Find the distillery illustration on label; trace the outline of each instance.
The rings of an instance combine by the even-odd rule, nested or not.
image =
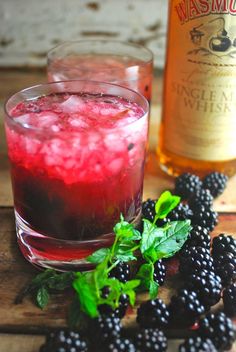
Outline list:
[[[203,23],[198,26],[193,28],[189,33],[190,35],[190,39],[195,46],[199,46],[199,48],[189,51],[187,55],[200,54],[206,56],[210,55],[215,56],[220,56],[216,53],[227,53],[228,57],[234,58],[236,54],[236,37],[232,39],[228,36],[228,32],[227,31],[224,17],[219,17],[212,20],[207,23]],[[217,23],[217,31],[213,34],[208,43],[209,48],[202,46],[202,38],[205,36],[204,27],[212,23]]]

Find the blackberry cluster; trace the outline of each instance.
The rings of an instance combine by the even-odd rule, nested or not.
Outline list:
[[[212,209],[204,206],[205,205],[201,205],[193,209],[192,225],[199,225],[209,230],[211,232],[218,223],[218,213],[216,212]]]
[[[212,256],[216,259],[220,256],[226,254],[224,253],[229,252],[236,256],[236,239],[229,235],[221,234],[220,235],[214,238],[212,242]]]
[[[207,208],[208,208],[212,207],[213,203],[213,197],[208,189],[199,189],[190,197],[189,202],[189,206],[193,209],[195,209],[202,205],[203,205]]]
[[[177,295],[172,296],[171,301],[169,307],[170,313],[171,323],[176,323],[180,324],[184,326],[192,326],[201,315],[205,312],[205,308],[200,302],[198,298],[197,293],[193,291],[185,289],[181,289]]]
[[[60,331],[50,333],[46,337],[46,343],[40,347],[40,352],[84,352],[88,351],[87,344],[84,340],[82,340],[79,333],[77,332],[72,331],[58,330]]]
[[[212,271],[204,271],[197,273],[192,273],[194,274],[188,276],[188,278],[186,282],[186,287],[196,292],[199,299],[202,304],[207,308],[216,304],[220,300],[221,296],[222,286],[221,282],[221,278]]]
[[[102,315],[97,318],[93,319],[91,322],[91,330],[95,334],[93,334],[92,338],[94,341],[94,343],[106,343],[120,337],[121,329],[121,323],[119,318],[113,314],[109,316],[105,315]]]
[[[128,263],[124,262],[119,262],[112,270],[110,273],[110,277],[113,277],[117,279],[121,282],[125,283],[126,282],[130,279],[130,267]]]
[[[178,221],[187,219],[191,219],[191,218],[193,215],[193,213],[188,204],[179,203],[177,207],[172,210],[167,216],[170,221]]]
[[[207,338],[202,338],[198,336],[199,337],[196,337],[190,338],[184,341],[179,347],[179,352],[217,352],[216,348],[211,340]]]
[[[124,317],[129,304],[129,299],[127,295],[126,294],[122,294],[120,297],[119,301],[119,305],[114,311],[113,308],[109,305],[107,304],[103,304],[99,306],[99,313],[102,315],[110,315],[114,314],[116,316],[121,319]],[[102,291],[102,296],[103,298],[107,298],[110,292],[110,288],[108,287],[104,287]]]
[[[153,200],[149,198],[144,203],[143,201],[142,208],[142,216],[152,222],[153,222],[155,215],[155,208],[156,200]]]
[[[189,237],[184,246],[183,251],[184,249],[188,249],[191,247],[202,247],[208,249],[206,250],[210,250],[211,240],[211,238],[209,234],[209,231],[203,227],[195,224],[190,232]]]
[[[137,311],[137,321],[140,326],[144,328],[161,328],[167,326],[167,325],[169,321],[169,312],[167,307],[164,302],[160,299],[152,299],[154,300],[149,300],[141,304]]]
[[[235,333],[232,321],[222,312],[214,314],[210,313],[204,318],[199,321],[199,331],[202,337],[210,338],[213,342],[218,351],[231,349],[233,343],[235,338]]]
[[[166,274],[166,267],[163,262],[162,260],[159,260],[155,263],[154,268],[154,273],[153,277],[154,281],[158,282],[158,283],[161,287],[164,283],[164,281]]]
[[[223,295],[224,311],[228,317],[232,317],[236,316],[236,283],[234,283],[230,285],[223,291]]]
[[[225,287],[235,281],[236,281],[236,258],[232,253],[228,252],[227,251],[224,255],[220,255],[215,261],[214,259],[215,270],[217,274],[221,277],[224,288]]]
[[[232,236],[228,236],[224,234],[220,234],[219,236],[214,238],[212,244],[212,254],[217,274],[221,277],[224,286],[228,285],[236,280],[236,240]]]
[[[204,270],[209,271],[213,270],[213,259],[210,255],[210,251],[208,249],[201,247],[191,247],[185,249],[181,251],[181,255],[179,261],[179,270],[184,276],[194,273],[198,273]]]
[[[225,189],[227,184],[228,178],[225,174],[217,172],[213,172],[209,174],[203,179],[203,187],[204,189],[208,189],[214,198],[218,196],[223,193],[224,189]]]
[[[150,329],[143,329],[137,334],[136,338],[136,342],[137,352],[165,352],[167,349],[167,339],[163,332],[161,330],[149,328]]]
[[[180,196],[184,199],[189,199],[192,194],[202,187],[202,182],[198,176],[188,173],[183,173],[182,175],[178,176],[175,180],[175,193]]]
[[[128,339],[120,338],[116,338],[118,339],[115,339],[110,343],[108,347],[107,352],[136,352],[136,349],[133,343]]]

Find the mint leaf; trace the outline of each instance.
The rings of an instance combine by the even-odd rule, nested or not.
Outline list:
[[[179,203],[181,198],[178,196],[172,195],[171,192],[167,191],[166,191],[164,192],[163,192],[156,203],[155,208],[156,215],[155,217],[155,221],[158,219],[164,219]]]
[[[96,291],[96,287],[94,283],[94,281],[92,277],[92,272],[90,273],[77,273],[77,277],[73,282],[73,286],[78,296],[81,308],[82,312],[83,311],[91,317],[93,318],[98,316],[98,308],[97,310],[98,301]]]
[[[110,254],[110,248],[102,248],[96,251],[91,255],[85,259],[91,263],[99,264],[104,261],[106,257]]]
[[[137,288],[140,284],[140,280],[135,279],[133,280],[127,281],[127,282],[123,284],[123,289],[125,293],[127,290],[131,290]]]
[[[123,220],[123,217],[121,217],[121,221],[115,225],[114,229],[113,229],[115,233],[118,240],[121,241],[126,242],[139,240],[141,237],[141,235],[139,231],[134,228],[133,224],[131,224]]]
[[[153,299],[157,297],[159,285],[155,282],[153,278],[154,270],[154,264],[152,263],[144,263],[140,268],[137,274],[137,279],[138,277],[141,281],[140,286],[141,289],[147,289],[149,292],[150,298]]]
[[[190,220],[186,220],[184,221],[180,221],[170,222],[168,227],[165,232],[164,236],[161,238],[157,238],[156,242],[155,249],[157,253],[157,259],[166,258],[173,256],[174,254],[180,250],[188,238],[191,228],[191,224]]]
[[[143,232],[140,246],[140,250],[142,254],[143,254],[152,247],[154,247],[156,242],[158,238],[162,238],[164,235],[164,229],[162,228],[157,228],[157,226],[151,223],[149,220],[145,219],[143,221],[144,223],[143,228]]]
[[[69,287],[71,287],[73,281],[75,276],[74,277],[74,273],[70,272],[64,272],[66,273],[62,273],[58,274],[59,273],[53,274],[55,275],[51,277],[44,281],[47,288],[55,290],[64,290]]]
[[[150,299],[155,299],[157,297],[158,293],[159,287],[158,283],[153,280],[151,280],[149,284],[149,293]]]
[[[49,299],[49,295],[48,290],[44,287],[43,286],[39,288],[37,292],[36,301],[38,306],[42,309],[48,304]]]

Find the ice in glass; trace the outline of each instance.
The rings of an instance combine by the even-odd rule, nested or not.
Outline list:
[[[64,269],[77,266],[86,268],[85,257],[98,248],[110,245],[112,238],[112,229],[122,213],[126,220],[138,224],[141,207],[144,165],[148,128],[148,102],[140,95],[130,90],[115,85],[96,82],[71,81],[43,85],[30,88],[16,94],[7,102],[5,123],[9,157],[11,165],[11,171],[14,199],[18,242],[25,257],[37,265]]]
[[[153,60],[152,52],[143,46],[116,41],[102,40],[90,40],[86,41],[82,41],[66,42],[49,51],[48,56],[48,78],[49,82],[77,79],[84,79],[109,82],[115,83],[137,91],[146,97],[149,103],[151,99]]]

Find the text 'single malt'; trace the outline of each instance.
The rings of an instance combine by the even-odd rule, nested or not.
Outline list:
[[[169,7],[169,23],[164,90],[163,112],[158,149],[158,158],[163,169],[172,174],[178,174],[184,171],[193,171],[202,175],[214,170],[232,174],[236,171],[236,24],[236,0],[170,0]]]

